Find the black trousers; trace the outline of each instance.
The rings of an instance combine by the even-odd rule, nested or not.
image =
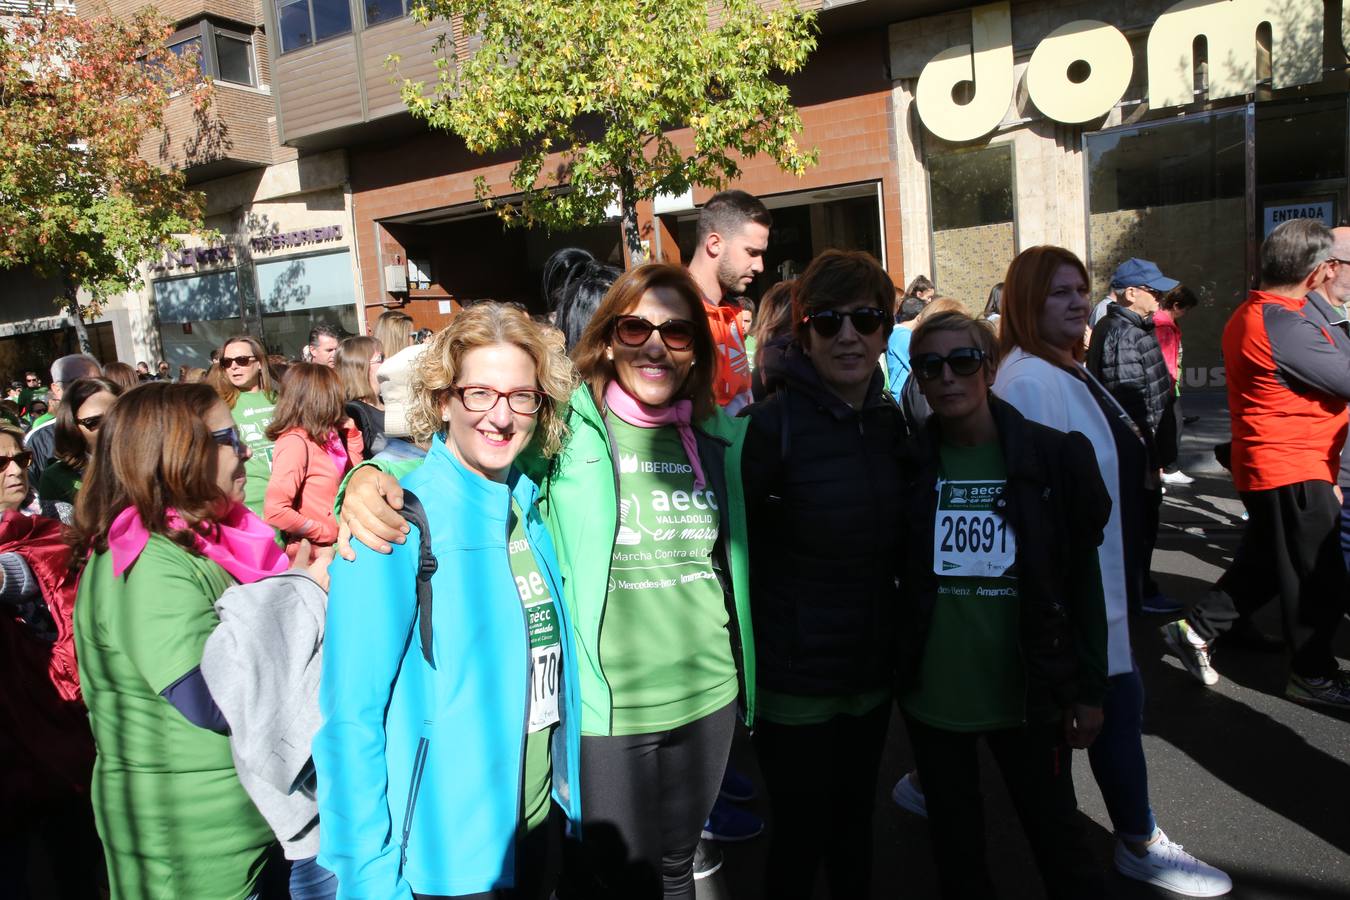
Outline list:
[[[1211,589],[1193,606],[1186,619],[1199,636],[1209,642],[1229,630],[1239,618],[1250,616],[1273,596],[1280,600],[1285,637],[1292,650],[1292,671],[1304,677],[1324,677],[1338,668],[1331,643],[1345,607],[1346,565],[1340,546],[1340,507],[1329,482],[1305,481],[1269,490],[1239,492],[1250,517],[1231,566]]]
[[[892,707],[889,701],[861,716],[839,715],[822,724],[784,725],[761,720],[756,726],[753,741],[768,792],[772,816],[764,896],[788,900],[810,900],[820,866],[824,865],[830,897],[839,900],[870,897],[872,861],[872,826],[878,772]]]
[[[564,844],[564,885],[559,895],[570,900],[647,900],[657,898],[694,900],[693,857],[704,824],[720,790],[733,736],[736,704],[732,703],[702,718],[670,731],[628,736],[583,736],[581,747],[582,832],[579,844],[570,840]]]
[[[552,835],[559,813],[554,809],[551,813],[549,820],[525,834],[517,845],[515,865],[516,872],[515,887],[452,897],[414,893],[415,900],[545,900],[551,892],[551,885],[546,885],[546,877],[551,869]]]
[[[933,728],[906,715],[908,730],[927,804],[929,826],[942,896],[946,900],[984,900],[997,896],[986,863],[986,841],[983,799],[979,783],[977,744],[982,737],[993,754],[1029,842],[1049,900],[1083,900],[1105,896],[1105,886],[1085,838],[1077,810],[1071,770],[1072,751],[1063,740],[1062,725],[1055,723],[981,733],[962,733]]]

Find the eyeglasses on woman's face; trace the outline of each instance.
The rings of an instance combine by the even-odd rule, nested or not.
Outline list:
[[[451,386],[450,389],[460,400],[465,409],[474,412],[486,412],[494,409],[504,396],[509,407],[516,414],[532,416],[538,413],[545,401],[545,394],[541,391],[529,389],[520,389],[504,392],[482,385]]]
[[[983,367],[985,356],[983,351],[974,347],[961,347],[950,351],[945,357],[932,353],[921,354],[912,360],[912,368],[918,378],[927,381],[936,379],[941,377],[944,365],[949,367],[954,375],[961,377],[973,375]]]
[[[696,335],[694,323],[686,319],[673,318],[657,325],[640,316],[632,315],[623,315],[616,318],[613,327],[613,334],[618,343],[628,347],[642,347],[647,343],[653,332],[659,333],[662,342],[668,350],[678,352],[689,350],[693,345]]]
[[[847,311],[841,311],[833,309],[818,310],[803,317],[802,322],[809,325],[815,333],[825,338],[835,337],[841,330],[845,321],[851,321],[854,329],[859,335],[870,335],[875,333],[881,328],[887,317],[883,310],[873,307],[863,307]]]
[[[215,442],[222,446],[228,446],[232,448],[236,454],[241,458],[245,457],[246,447],[241,441],[236,426],[217,430],[211,432],[211,436]]]

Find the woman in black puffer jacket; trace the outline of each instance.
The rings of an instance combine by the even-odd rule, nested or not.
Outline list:
[[[771,366],[777,392],[746,410],[751,421],[744,448],[743,470],[751,551],[751,597],[758,666],[759,713],[754,739],[773,812],[773,840],[768,854],[766,897],[810,898],[819,868],[824,865],[832,898],[869,897],[873,810],[877,773],[890,715],[898,598],[900,451],[906,435],[902,415],[886,389],[878,361],[893,323],[890,310],[895,288],[878,263],[864,252],[827,251],[814,261],[795,288],[793,324],[795,339]]]

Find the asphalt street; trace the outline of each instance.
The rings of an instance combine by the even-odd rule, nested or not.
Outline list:
[[[1222,679],[1214,688],[1204,688],[1164,651],[1158,629],[1169,617],[1147,616],[1132,621],[1133,645],[1147,690],[1144,743],[1149,765],[1151,803],[1159,824],[1173,840],[1232,875],[1236,900],[1344,900],[1350,893],[1350,715],[1285,701],[1286,657],[1217,644],[1213,662]],[[1163,590],[1186,603],[1201,595],[1229,562],[1240,535],[1242,509],[1225,471],[1215,462],[1211,447],[1229,437],[1225,398],[1221,391],[1187,395],[1185,413],[1202,417],[1183,436],[1182,467],[1197,480],[1193,486],[1168,489],[1153,568]],[[873,898],[925,898],[938,896],[925,821],[892,805],[889,789],[913,762],[901,720],[893,718],[876,794]],[[989,862],[1000,898],[1042,898],[1044,894],[996,769],[986,756],[982,781],[987,791]],[[698,884],[698,900],[760,900],[766,847],[773,834],[771,812],[762,798],[749,805],[770,820],[766,835],[741,844],[723,846],[725,861],[722,871]],[[1140,898],[1177,896],[1115,875],[1110,863],[1113,845],[1107,816],[1084,753],[1077,753],[1074,774],[1081,813],[1103,870],[1110,871],[1108,898]],[[749,742],[739,734],[734,756],[743,770],[758,778]],[[1279,634],[1277,610],[1271,605],[1256,620],[1269,634]],[[1349,625],[1339,634],[1338,655],[1350,661]],[[815,897],[830,897],[821,879]]]

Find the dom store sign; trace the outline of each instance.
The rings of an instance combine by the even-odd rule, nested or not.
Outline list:
[[[1208,96],[1210,100],[1252,93],[1257,79],[1257,28],[1264,23],[1271,28],[1272,81],[1275,89],[1320,81],[1324,25],[1323,0],[1185,0],[1168,8],[1156,20],[1147,38],[1148,102],[1154,110],[1193,102],[1194,41],[1204,36],[1208,52]],[[1008,113],[1015,89],[1010,3],[996,2],[971,9],[971,41],[940,52],[921,70],[915,94],[920,120],[936,136],[952,142],[975,140],[995,129]],[[1134,61],[1129,41],[1118,28],[1097,20],[1077,20],[1054,29],[1043,38],[1032,53],[1025,76],[1028,93],[1035,106],[1050,119],[1069,124],[1084,123],[1107,113],[1119,102],[1132,78]],[[953,90],[963,82],[974,83],[973,97],[962,105],[953,98]],[[1085,78],[1076,78],[1084,63],[1089,71]]]

